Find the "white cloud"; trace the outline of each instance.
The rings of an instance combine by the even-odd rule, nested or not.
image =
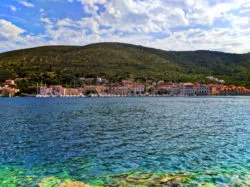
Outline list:
[[[72,20],[68,18],[64,18],[66,19],[59,20],[56,25],[59,26],[68,26],[77,27],[80,26],[76,23],[78,22],[75,22]]]
[[[20,1],[18,2],[24,6],[29,7],[34,7],[34,4],[24,1]]]
[[[14,40],[12,39],[16,40],[20,34],[24,33],[25,32],[24,30],[20,28],[8,21],[1,19],[0,20],[0,36],[1,36],[9,40]]]
[[[49,18],[41,18],[41,21],[48,24],[51,24],[51,22]]]
[[[199,50],[208,50],[241,53],[250,52],[250,47],[248,44],[250,41],[249,34],[250,36],[250,29],[234,29],[222,28],[218,29],[215,28],[210,30],[196,29],[191,29],[184,31],[174,32],[167,38],[162,39],[158,39],[150,44],[153,47],[169,50],[178,50],[182,51]]]
[[[0,49],[2,50],[6,50],[15,49],[16,46],[15,43],[20,40],[20,35],[25,32],[25,30],[21,28],[20,28],[8,21],[1,19],[0,20]]]
[[[124,0],[119,1],[110,1],[104,5],[107,11],[96,16],[99,22],[104,25],[109,27],[113,27],[120,31],[125,32],[133,33],[134,32],[142,33],[159,32],[166,32],[170,27],[179,26],[188,26],[188,21],[185,17],[185,12],[181,9],[176,8],[171,10],[170,8],[166,7],[162,7],[159,1],[142,1]]]
[[[82,3],[83,4],[87,4],[91,5],[98,4],[104,4],[108,1],[106,0],[77,0],[77,1]]]
[[[9,7],[11,11],[15,12],[17,9],[16,7],[12,5],[8,5],[8,7]]]
[[[249,0],[148,0],[144,1],[138,0],[66,0],[71,3],[76,2],[81,4],[84,12],[88,14],[76,20],[68,18],[59,19],[55,17],[49,17],[45,14],[43,9],[40,9],[41,15],[41,21],[44,25],[45,31],[35,35],[28,33],[24,34],[24,30],[12,24],[19,32],[15,32],[13,39],[8,37],[8,44],[3,49],[9,50],[8,46],[25,47],[29,46],[57,44],[68,45],[84,45],[89,43],[106,41],[121,42],[137,44],[168,50],[194,50],[205,49],[242,53],[250,51],[249,41],[250,27],[250,5]],[[0,42],[1,47],[4,45]],[[103,9],[98,5],[102,5]]]

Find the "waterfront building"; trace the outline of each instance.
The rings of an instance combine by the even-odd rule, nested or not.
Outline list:
[[[66,89],[59,85],[53,85],[49,87],[45,86],[41,86],[40,89],[40,95],[45,96],[62,96],[66,95]]]
[[[220,95],[220,90],[225,86],[222,84],[210,84],[208,85],[210,89],[210,95]]]
[[[146,95],[153,95],[157,94],[169,96],[192,96],[197,95],[201,96],[210,95],[250,95],[250,90],[244,87],[239,87],[234,85],[230,85],[226,86],[223,84],[202,84],[197,82],[193,84],[194,83],[172,83],[174,82],[165,83],[163,79],[155,82],[152,80],[146,80],[145,84],[139,83],[134,82],[134,79],[124,80],[120,82],[113,83],[107,84],[107,79],[98,77],[94,79],[95,81],[91,84],[87,84],[81,88],[65,88],[60,85],[44,86],[39,87],[37,86],[28,86],[24,95],[31,96],[37,94],[37,96],[52,96],[50,97],[59,96],[82,96],[84,93],[88,95],[107,96],[115,96]],[[16,85],[14,80],[7,80],[1,85],[4,87],[0,87],[0,95],[8,95],[12,96],[19,91],[10,88],[15,88]],[[85,78],[81,78],[81,80],[85,80]],[[91,77],[90,80],[94,80]],[[8,88],[10,89],[3,89]]]
[[[164,84],[162,84],[158,86],[156,92],[161,95],[164,94],[168,94],[169,92],[169,88],[170,90],[171,86]]]
[[[65,89],[65,94],[62,95],[71,96],[79,96],[83,94],[78,90],[80,89],[72,88],[69,88]]]
[[[15,96],[15,94],[19,92],[19,89],[8,87],[0,87],[0,96],[11,97]]]
[[[172,84],[172,86],[170,86],[168,90],[169,94],[169,95],[173,96],[177,96],[180,95],[180,85],[178,84]]]
[[[250,90],[244,87],[240,87],[240,90],[239,91],[240,95],[250,95]]]
[[[224,86],[224,87],[220,89],[220,95],[249,95],[250,93],[250,91],[244,87],[239,87],[232,85],[228,86]]]
[[[38,89],[40,90],[40,95],[44,96],[49,95],[51,95],[52,91],[52,89],[51,89],[46,86],[42,86]]]
[[[218,95],[219,94],[217,90],[216,86],[211,86],[210,89],[210,95]]]
[[[85,92],[94,93],[98,94],[99,95],[107,94],[108,90],[108,87],[101,85],[88,85],[84,87],[85,91]]]
[[[145,86],[142,84],[133,84],[133,93],[137,95],[138,93],[139,95],[144,93],[145,91]]]
[[[85,91],[87,91],[95,93],[97,92],[96,85],[88,85],[84,87],[85,89]]]
[[[113,86],[111,90],[111,94],[115,95],[126,96],[130,95],[130,91],[129,87],[125,86]]]
[[[209,86],[205,85],[206,84],[195,83],[195,88],[194,86],[195,94],[199,96],[203,96],[210,95],[210,90]]]
[[[195,94],[194,88],[194,84],[192,83],[181,83],[180,86],[180,95],[183,96],[194,96]]]
[[[54,85],[49,87],[52,89],[52,95],[58,96],[62,96],[66,94],[66,89],[59,85]]]

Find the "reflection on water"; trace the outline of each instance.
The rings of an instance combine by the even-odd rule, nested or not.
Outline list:
[[[144,185],[154,183],[160,185],[169,185],[169,180],[173,183],[193,183],[234,184],[248,181],[250,176],[250,97],[231,97],[201,98],[194,98],[64,98],[24,98],[0,99],[1,110],[0,115],[0,186],[6,184],[13,184],[27,186],[34,186],[46,178],[53,177],[61,182],[69,179],[88,183],[93,185],[102,184],[113,186],[129,185],[134,186],[138,183]]]

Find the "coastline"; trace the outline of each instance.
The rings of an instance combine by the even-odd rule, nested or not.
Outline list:
[[[10,97],[0,96],[0,98],[218,98],[241,97],[250,97],[250,95],[215,95],[197,96],[163,96],[159,95],[151,96],[38,96],[32,95],[34,96],[14,96]]]
[[[69,174],[70,170],[65,168],[63,173],[54,174],[42,176],[27,175],[25,174],[29,173],[27,169],[23,169],[15,167],[8,167],[8,169],[3,169],[0,173],[0,185],[7,186],[26,186],[49,187],[110,187],[117,186],[115,187],[154,186],[192,186],[205,187],[228,186],[250,186],[250,173],[242,171],[226,171],[220,170],[202,171],[198,171],[162,172],[145,172],[137,170],[132,171],[125,173],[115,173],[107,175],[102,176],[90,177],[78,178],[80,177],[73,177]],[[9,171],[12,175],[7,175]]]

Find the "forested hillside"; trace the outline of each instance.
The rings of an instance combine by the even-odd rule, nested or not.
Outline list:
[[[151,79],[155,80],[162,79],[169,81],[173,80],[177,82],[186,81],[206,81],[206,76],[212,76],[225,80],[227,84],[246,85],[250,85],[250,54],[232,54],[219,52],[205,51],[176,52],[172,51],[166,51],[134,45],[118,43],[99,43],[85,46],[49,46],[13,51],[0,54],[0,82],[10,78],[27,78],[29,84],[34,84],[42,82],[49,84],[64,84],[67,82],[79,82],[79,77],[91,77],[102,76],[114,81],[133,77],[140,80]]]

